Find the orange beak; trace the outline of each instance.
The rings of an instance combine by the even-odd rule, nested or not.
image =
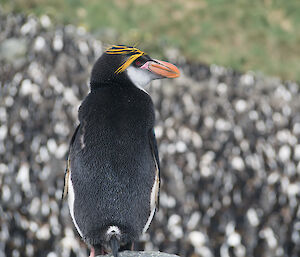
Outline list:
[[[149,62],[147,69],[151,72],[160,76],[167,78],[176,78],[180,76],[180,72],[178,68],[174,65],[170,63],[163,61],[155,60],[153,61],[149,61],[148,64]]]

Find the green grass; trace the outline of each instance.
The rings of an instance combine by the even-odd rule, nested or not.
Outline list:
[[[250,70],[259,70],[268,75],[278,76],[282,78],[300,81],[300,0],[175,0],[170,1],[146,0],[88,0],[84,1],[74,0],[54,0],[50,1],[42,0],[2,0],[5,12],[14,11],[18,12],[31,13],[38,15],[47,14],[57,23],[70,23],[82,26],[93,33],[100,39],[106,43],[138,44],[139,47],[157,57],[161,57],[164,48],[173,47],[179,48],[184,56],[190,61],[194,62],[215,63],[243,71]]]

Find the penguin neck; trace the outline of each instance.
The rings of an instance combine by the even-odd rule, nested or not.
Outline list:
[[[94,91],[98,89],[105,88],[122,87],[131,87],[135,85],[130,81],[119,81],[111,80],[107,80],[105,81],[100,81],[102,82],[95,81],[91,81],[90,84],[91,91]]]

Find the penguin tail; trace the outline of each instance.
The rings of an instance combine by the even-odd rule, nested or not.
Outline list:
[[[109,241],[109,245],[112,251],[112,253],[114,257],[118,257],[119,255],[118,256],[118,251],[120,247],[120,241],[117,236],[113,234],[110,238]]]

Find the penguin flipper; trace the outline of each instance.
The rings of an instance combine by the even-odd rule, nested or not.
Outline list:
[[[65,171],[64,182],[63,192],[62,196],[62,200],[65,199],[68,193],[68,185],[70,170],[70,162],[69,155],[67,161],[67,166]]]
[[[156,208],[158,211],[159,207],[159,200],[160,182],[160,165],[158,152],[157,143],[155,135],[154,128],[152,128],[149,132],[149,140],[153,157],[155,164],[155,169],[156,167],[155,174],[156,175],[155,177],[157,180],[158,186],[156,190],[155,199]]]
[[[68,193],[68,184],[70,173],[70,150],[74,142],[75,138],[80,126],[80,124],[79,124],[76,129],[71,139],[67,160],[67,163],[64,178],[64,185],[63,189],[62,200],[65,199]]]

